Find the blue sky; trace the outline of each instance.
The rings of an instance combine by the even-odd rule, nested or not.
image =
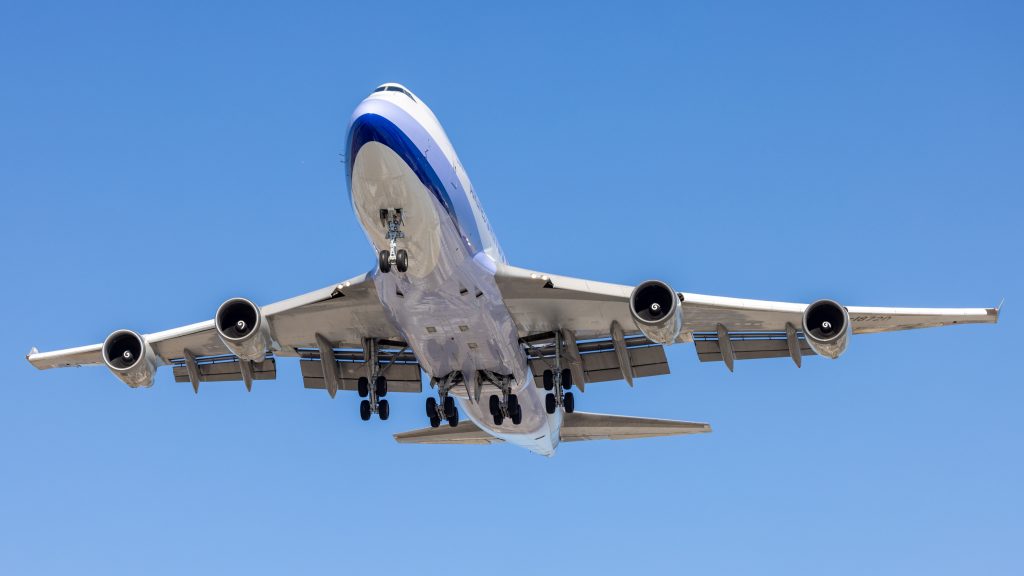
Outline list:
[[[0,572],[7,574],[268,573],[618,573],[635,569],[716,574],[1021,574],[1024,570],[1023,380],[1015,310],[1024,300],[1020,259],[1024,140],[1024,11],[1019,3],[875,2],[829,7],[817,3],[515,4],[496,7],[436,3],[7,3],[0,5],[0,259],[6,325],[0,336],[4,381],[0,412]],[[787,360],[701,365],[689,345],[670,349],[671,376],[594,386],[576,400],[582,410],[711,422],[715,431],[707,436],[566,445],[550,460],[510,447],[397,446],[390,434],[426,425],[420,396],[394,398],[390,422],[360,422],[355,396],[303,390],[295,363],[284,360],[275,383],[205,385],[199,396],[163,372],[152,390],[130,390],[101,368],[38,372],[22,358],[31,345],[51,349],[100,341],[115,328],[154,331],[209,318],[220,301],[240,294],[266,304],[369,270],[375,258],[348,206],[340,154],[351,109],[385,80],[405,83],[433,108],[452,139],[512,263],[536,269],[627,284],[657,276],[684,291],[799,301],[830,297],[850,305],[990,306],[1007,299],[1002,324],[858,337],[839,361],[811,358],[798,370]]]

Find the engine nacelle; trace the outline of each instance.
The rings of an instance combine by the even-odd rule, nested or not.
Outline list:
[[[130,387],[135,388],[147,388],[152,386],[157,366],[156,356],[147,341],[136,332],[129,330],[117,330],[109,335],[104,341],[101,351],[104,362],[111,372]]]
[[[215,326],[221,340],[230,351],[241,359],[258,362],[264,360],[266,353],[271,345],[271,338],[269,328],[260,308],[250,301],[243,298],[234,298],[226,301],[218,309],[215,316]]]
[[[848,310],[833,300],[817,300],[806,307],[802,320],[802,329],[806,340],[810,347],[819,355],[835,359],[845,352],[848,344],[850,328],[850,320]]]
[[[656,343],[665,345],[674,343],[683,328],[683,316],[678,295],[673,289],[663,282],[655,280],[651,280],[642,283],[633,290],[629,299],[630,313],[637,326],[646,337]]]

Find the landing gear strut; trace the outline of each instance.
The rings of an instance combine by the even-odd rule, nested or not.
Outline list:
[[[381,209],[380,214],[381,223],[387,230],[385,237],[389,243],[389,249],[379,251],[379,268],[382,273],[389,273],[393,265],[401,274],[408,270],[408,254],[406,250],[397,248],[398,240],[404,238],[405,234],[400,229],[404,222],[402,208],[397,208],[393,210]]]
[[[480,376],[501,390],[501,396],[491,395],[489,401],[489,408],[495,425],[502,425],[505,418],[509,418],[515,426],[522,422],[522,410],[517,395],[511,392],[513,380],[511,376],[501,375],[488,371],[482,371]]]
[[[357,391],[362,400],[359,407],[361,420],[368,421],[375,412],[381,420],[387,420],[390,413],[388,400],[384,399],[387,393],[387,379],[381,372],[381,367],[378,361],[378,348],[376,340],[369,338],[363,340],[364,359],[367,367],[368,377],[360,377],[357,381]]]
[[[448,394],[452,388],[463,381],[461,372],[456,371],[440,378],[432,378],[430,384],[438,389],[438,398],[428,397],[426,401],[426,411],[431,427],[438,428],[442,420],[448,421],[449,426],[454,427],[458,426],[459,420],[459,413],[454,398]]]
[[[572,372],[569,368],[562,368],[561,363],[563,340],[560,332],[555,332],[555,340],[554,369],[544,370],[542,377],[544,387],[549,393],[545,395],[545,406],[547,414],[554,414],[558,406],[562,406],[566,413],[574,413],[574,395],[570,391],[573,385]]]

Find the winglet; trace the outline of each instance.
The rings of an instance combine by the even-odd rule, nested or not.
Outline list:
[[[1002,309],[1004,302],[1005,304],[1005,298],[1006,297],[1002,298],[999,304],[995,309],[995,321],[997,324],[1001,311],[1001,307]]]
[[[32,356],[39,353],[39,352],[38,348],[33,346],[30,350],[26,356],[26,360],[30,360],[31,356]]]

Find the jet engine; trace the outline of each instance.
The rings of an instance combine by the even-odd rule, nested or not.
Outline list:
[[[258,362],[263,360],[271,344],[271,338],[269,328],[260,308],[250,301],[243,298],[234,298],[226,301],[218,309],[215,316],[215,324],[219,337],[227,348],[240,359]]]
[[[110,334],[104,341],[101,351],[104,362],[111,372],[130,387],[135,388],[147,388],[152,386],[157,366],[156,356],[149,345],[142,336],[132,330],[119,330]]]
[[[629,299],[630,313],[637,326],[646,337],[656,343],[665,345],[674,343],[682,328],[683,316],[678,295],[673,289],[663,282],[655,280],[651,280],[642,283],[633,290]]]
[[[806,340],[810,347],[819,355],[835,359],[845,352],[848,344],[850,328],[850,319],[847,309],[834,301],[825,299],[817,301],[807,306],[804,312],[802,320],[802,329]]]

